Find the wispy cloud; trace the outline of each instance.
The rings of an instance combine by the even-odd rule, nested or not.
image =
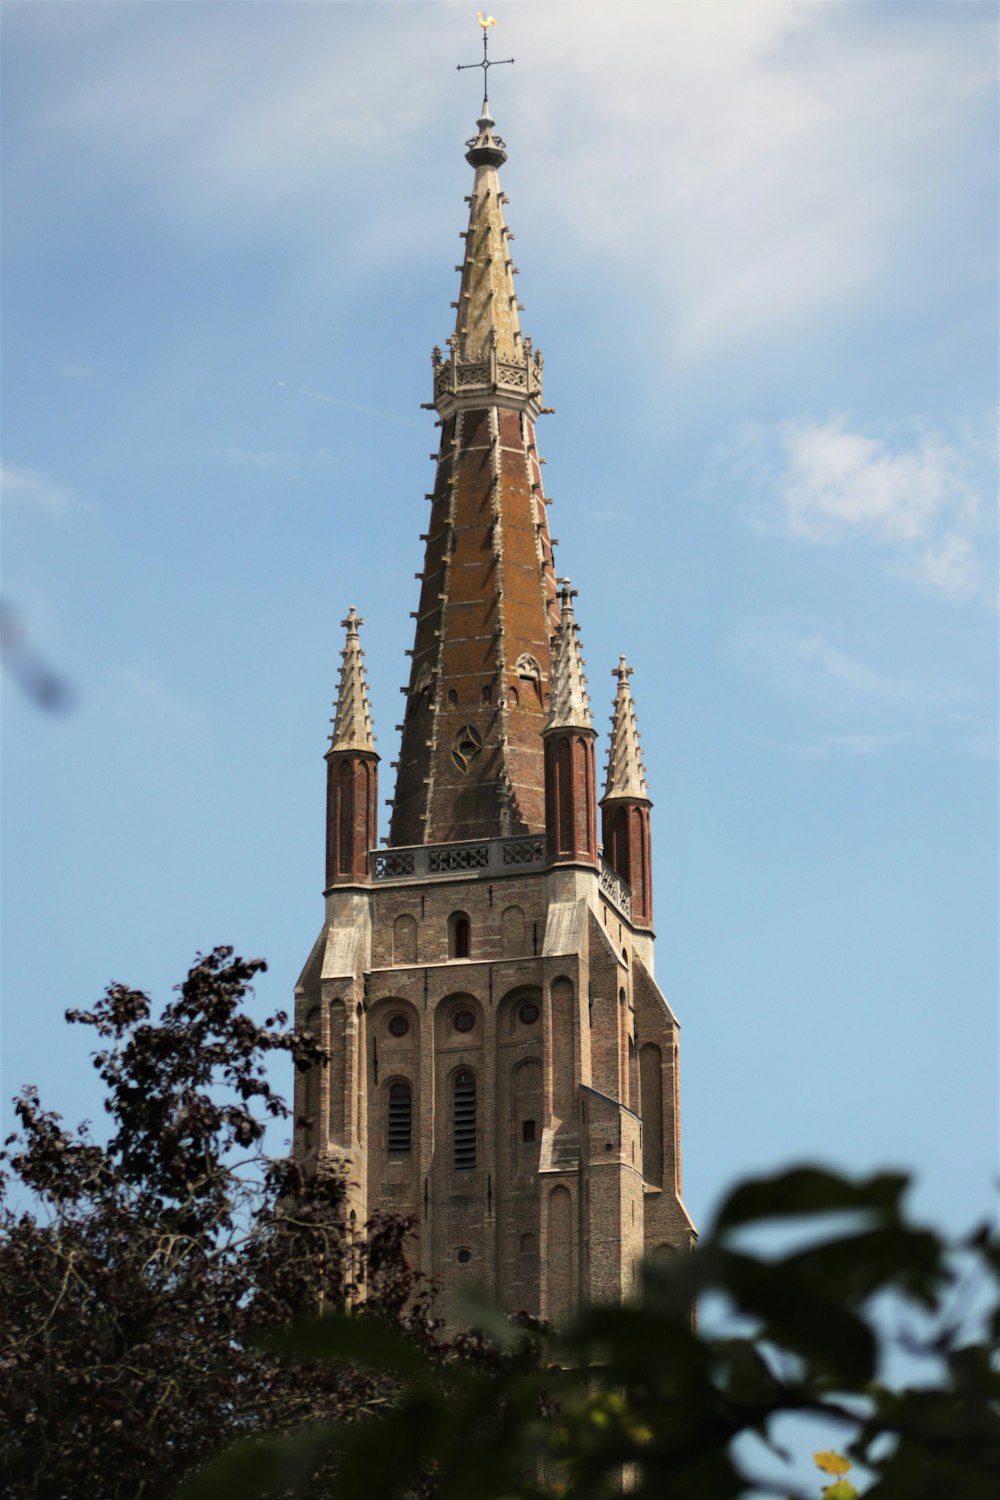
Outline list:
[[[745,624],[735,639],[736,650],[744,660],[767,669],[786,687],[836,701],[843,707],[867,702],[905,709],[946,710],[962,702],[966,695],[962,689],[952,684],[918,680],[884,673],[851,655],[829,641],[821,631],[812,629],[795,631],[759,624]]]
[[[146,663],[129,663],[109,669],[107,681],[115,706],[121,712],[126,712],[130,722],[144,724],[151,730],[165,730],[184,740],[193,741],[199,737],[204,727],[204,712],[200,705],[171,686],[158,669]]]
[[[69,488],[42,471],[5,463],[0,466],[0,493],[5,511],[9,514],[19,510],[40,512],[56,518],[71,510],[90,508]]]
[[[316,475],[331,472],[339,466],[336,456],[323,449],[308,451],[284,450],[252,450],[236,446],[231,446],[217,451],[215,456],[232,464],[289,479],[301,481]]]
[[[994,84],[995,19],[989,7],[964,9],[947,28],[934,19],[937,7],[899,7],[889,27],[884,7],[803,5],[797,0],[715,0],[708,6],[637,2],[624,6],[586,6],[585,23],[568,30],[566,5],[516,6],[502,22],[504,45],[531,62],[506,76],[501,125],[517,118],[517,192],[527,194],[553,235],[591,245],[641,285],[644,321],[660,322],[666,358],[696,361],[766,330],[768,339],[801,334],[804,321],[828,315],[882,274],[931,208],[979,120],[980,97]],[[336,227],[339,275],[376,256],[401,266],[435,239],[410,191],[418,152],[422,172],[431,131],[453,134],[458,95],[425,82],[448,76],[443,64],[464,34],[453,6],[394,6],[392,45],[387,47],[383,6],[135,7],[16,7],[14,38],[42,30],[49,65],[22,106],[31,128],[16,133],[7,170],[7,193],[37,197],[67,137],[87,139],[89,169],[129,183],[141,204],[178,225],[227,234],[290,204],[306,205],[315,236],[302,235],[301,253],[308,262],[328,259],[331,228]],[[376,165],[384,187],[356,213],[343,212],[343,194]],[[399,180],[411,194],[404,234],[392,187]],[[58,178],[60,191],[92,193],[101,184]],[[559,142],[544,153],[529,149],[531,141]]]
[[[831,737],[828,743],[829,749],[857,756],[871,756],[910,741],[914,738],[913,734],[905,731],[890,733],[858,733]]]
[[[913,579],[925,589],[956,604],[992,598],[988,585],[988,568],[980,543],[990,528],[985,499],[989,462],[984,462],[983,444],[969,427],[950,437],[923,424],[911,423],[905,432],[892,434],[861,432],[841,413],[822,421],[790,421],[772,425],[746,424],[738,434],[731,456],[733,469],[749,483],[750,499],[743,514],[757,528],[779,531],[802,542],[831,545],[857,537],[881,548],[888,570]]]

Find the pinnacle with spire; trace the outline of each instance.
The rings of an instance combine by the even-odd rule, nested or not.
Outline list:
[[[570,579],[559,579],[560,589],[560,617],[553,648],[550,707],[546,729],[564,728],[593,729],[580,642],[572,601],[577,592],[570,587]]]
[[[352,604],[346,618],[340,622],[346,631],[345,645],[341,653],[342,658],[333,732],[330,747],[330,751],[355,751],[375,753],[373,730],[364,663],[364,653],[360,646],[359,627],[365,623]]]
[[[626,664],[626,658],[621,655],[618,666],[611,671],[618,683],[613,709],[605,798],[631,798],[648,800],[648,791],[636,720],[636,714],[628,680],[634,669]]]

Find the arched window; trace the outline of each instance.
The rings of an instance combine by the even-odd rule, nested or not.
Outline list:
[[[470,923],[467,914],[460,912],[455,912],[448,919],[448,943],[449,959],[466,959],[470,957]]]
[[[408,1081],[400,1080],[391,1084],[388,1093],[388,1150],[390,1155],[410,1153],[411,1149],[412,1109],[411,1087]]]
[[[448,702],[449,706],[454,707],[458,705],[458,699],[457,692],[453,689],[448,690]]]
[[[454,1084],[453,1105],[453,1163],[456,1170],[474,1169],[476,1165],[476,1091],[474,1074],[464,1069],[456,1075]]]

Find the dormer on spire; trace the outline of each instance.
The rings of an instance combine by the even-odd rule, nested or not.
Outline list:
[[[592,725],[579,636],[572,603],[575,592],[566,578],[560,580],[560,618],[554,642],[549,716],[544,731],[547,854],[550,862],[597,865],[595,734]]]
[[[613,710],[605,792],[604,797],[649,798],[645,770],[636,721],[635,707],[628,680],[634,669],[626,664],[626,657],[620,656],[618,668],[612,669],[612,675],[617,678],[618,684]]]
[[[636,714],[629,683],[632,671],[623,655],[611,673],[618,680],[614,704],[605,793],[601,800],[604,855],[615,871],[631,887],[631,908],[633,925],[650,930],[653,924],[650,801],[636,722]]]
[[[327,886],[366,884],[369,879],[369,854],[377,843],[377,767],[379,758],[375,750],[363,657],[358,630],[363,622],[352,605],[342,625],[346,631],[331,744],[327,751],[327,817],[326,866]]]
[[[571,588],[569,578],[559,579],[560,618],[553,649],[550,708],[546,729],[570,727],[589,730],[593,728],[579,635],[572,603],[577,591]]]
[[[346,630],[346,643],[341,653],[342,659],[334,723],[330,747],[334,751],[354,750],[374,753],[375,747],[364,663],[364,653],[360,646],[359,627],[365,622],[351,605],[346,619],[340,622]]]

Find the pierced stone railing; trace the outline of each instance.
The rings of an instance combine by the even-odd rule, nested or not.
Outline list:
[[[612,867],[602,856],[600,863],[600,888],[606,898],[627,920],[631,921],[631,887]]]
[[[375,851],[370,854],[372,880],[377,882],[414,879],[441,878],[468,873],[493,876],[511,873],[519,868],[544,865],[545,859],[545,840],[543,835],[523,835],[510,838],[459,842],[439,845],[411,846]]]
[[[442,411],[484,400],[501,405],[526,406],[536,417],[541,409],[543,361],[540,354],[532,351],[526,339],[521,359],[501,360],[495,347],[488,349],[481,359],[461,359],[454,347],[449,356],[442,356],[440,349],[435,349],[433,357],[434,377],[434,404]]]

